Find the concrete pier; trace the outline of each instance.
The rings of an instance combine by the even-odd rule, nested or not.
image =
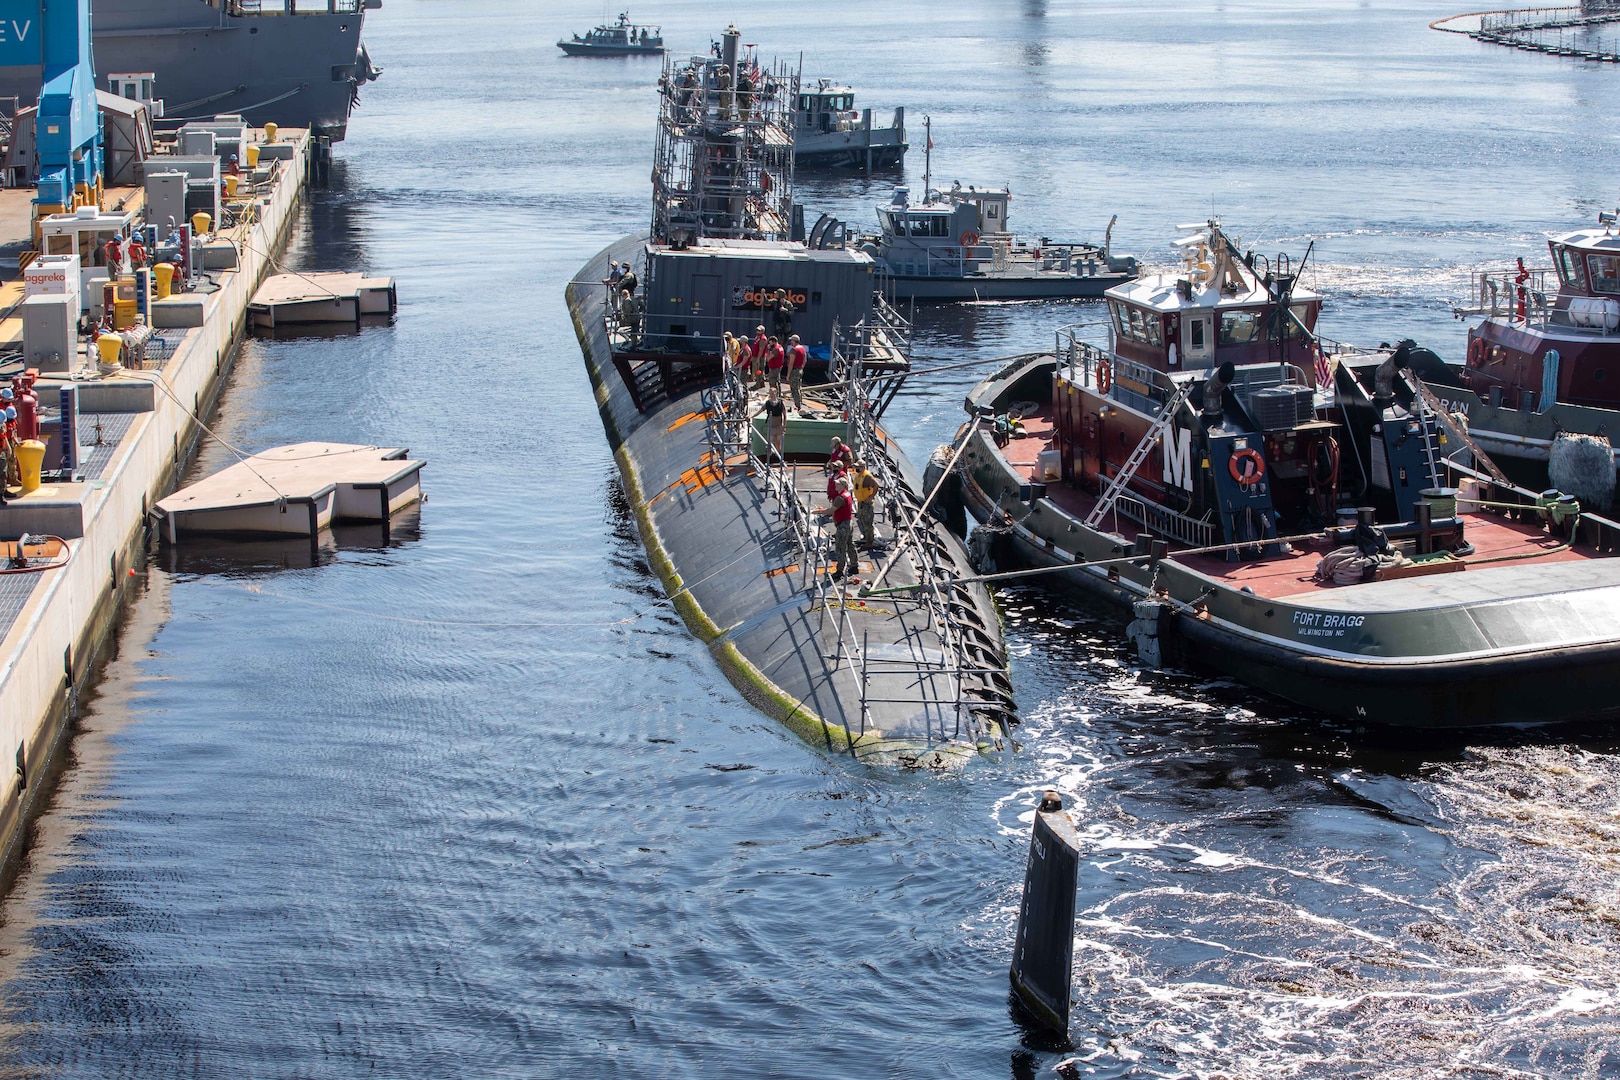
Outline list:
[[[101,375],[81,344],[76,375],[43,377],[37,387],[42,405],[55,404],[62,384],[71,383],[79,397],[79,432],[75,441],[85,450],[72,481],[51,484],[0,509],[0,538],[14,538],[23,531],[51,531],[68,539],[74,555],[64,568],[0,578],[0,749],[16,766],[0,780],[0,843],[12,863],[22,824],[41,796],[41,780],[58,748],[77,695],[117,614],[131,568],[144,549],[148,510],[172,487],[176,473],[199,437],[198,419],[210,408],[245,324],[248,301],[282,243],[305,189],[309,142],[306,131],[281,131],[272,178],[239,207],[239,223],[217,234],[239,252],[235,267],[211,272],[211,290],[181,294],[199,311],[199,325],[156,330],[142,368]],[[0,191],[0,222],[11,253],[27,247],[29,191]],[[21,281],[0,284],[0,307],[8,316],[21,298]],[[139,207],[139,192],[122,196],[125,211]],[[10,319],[0,323],[0,340],[15,328]],[[0,351],[18,350],[21,343],[0,341]]]
[[[1067,1031],[1070,1013],[1070,989],[1072,982],[1073,936],[1079,855],[1079,839],[1056,791],[1047,790],[1039,804],[1033,827],[1010,973],[1012,987],[1020,1002],[1041,1025],[1061,1034]]]

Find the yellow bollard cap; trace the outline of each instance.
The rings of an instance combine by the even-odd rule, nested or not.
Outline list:
[[[278,130],[278,125],[274,123],[266,123],[263,127],[266,141],[272,143],[276,141]]]

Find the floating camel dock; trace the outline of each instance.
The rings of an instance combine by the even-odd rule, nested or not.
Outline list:
[[[247,536],[313,536],[336,521],[386,521],[394,511],[419,500],[422,461],[407,459],[408,449],[310,442],[274,448],[251,456],[158,502],[153,512],[163,539],[173,544],[186,534],[221,534]]]
[[[374,277],[356,273],[287,273],[269,276],[254,294],[248,308],[253,325],[271,329],[292,324],[359,323],[363,316],[391,316],[397,311],[397,294],[393,277]]]

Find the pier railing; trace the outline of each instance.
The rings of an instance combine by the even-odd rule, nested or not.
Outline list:
[[[1581,322],[1568,307],[1559,305],[1559,279],[1551,268],[1539,268],[1527,271],[1528,276],[1522,281],[1517,270],[1478,272],[1471,274],[1469,300],[1453,309],[1460,316],[1487,316],[1515,320],[1530,326],[1555,327],[1560,331],[1603,338],[1620,335],[1620,307],[1589,312]],[[1620,301],[1618,294],[1609,300]]]

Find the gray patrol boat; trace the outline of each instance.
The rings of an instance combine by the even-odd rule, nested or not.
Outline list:
[[[794,132],[794,159],[798,166],[831,168],[848,167],[870,171],[902,166],[907,148],[904,107],[896,108],[887,126],[876,126],[872,108],[857,110],[854,104],[854,90],[821,78],[814,87],[801,87],[798,93]]]
[[[749,701],[819,747],[871,764],[944,768],[1008,748],[1015,716],[1000,625],[988,588],[976,582],[963,545],[928,512],[923,479],[881,425],[882,413],[906,376],[908,327],[874,292],[872,260],[861,252],[794,243],[790,128],[797,78],[779,67],[763,82],[773,88],[741,103],[719,69],[747,62],[735,27],[726,30],[718,56],[695,58],[665,71],[653,179],[652,229],[610,245],[582,268],[565,292],[604,426],[651,564],[678,612]],[[728,359],[727,336],[752,337],[757,326],[798,337],[809,354],[802,401],[785,412],[779,444],[772,446],[762,395]],[[879,479],[874,545],[841,577],[834,574],[827,465],[835,436],[849,445]],[[903,590],[880,602],[861,599],[858,590],[875,582]],[[632,266],[635,284],[614,273],[616,264]]]
[[[379,0],[127,0],[92,0],[92,40],[99,88],[107,90],[111,75],[152,73],[164,111],[154,119],[180,121],[240,113],[251,127],[271,122],[290,128],[306,128],[335,142],[344,138],[350,111],[358,101],[360,87],[380,75],[361,40],[365,12],[381,7]],[[0,95],[17,97],[22,105],[34,104],[41,87],[41,66],[0,67]]]
[[[895,299],[930,301],[993,301],[1094,298],[1138,275],[1137,259],[1111,253],[1112,218],[1101,244],[1021,237],[1011,231],[1009,221],[1010,191],[955,184],[943,190],[932,188],[931,152],[926,151],[922,198],[914,201],[909,187],[895,187],[889,202],[876,208],[880,231],[855,241],[875,260],[882,289]]]

